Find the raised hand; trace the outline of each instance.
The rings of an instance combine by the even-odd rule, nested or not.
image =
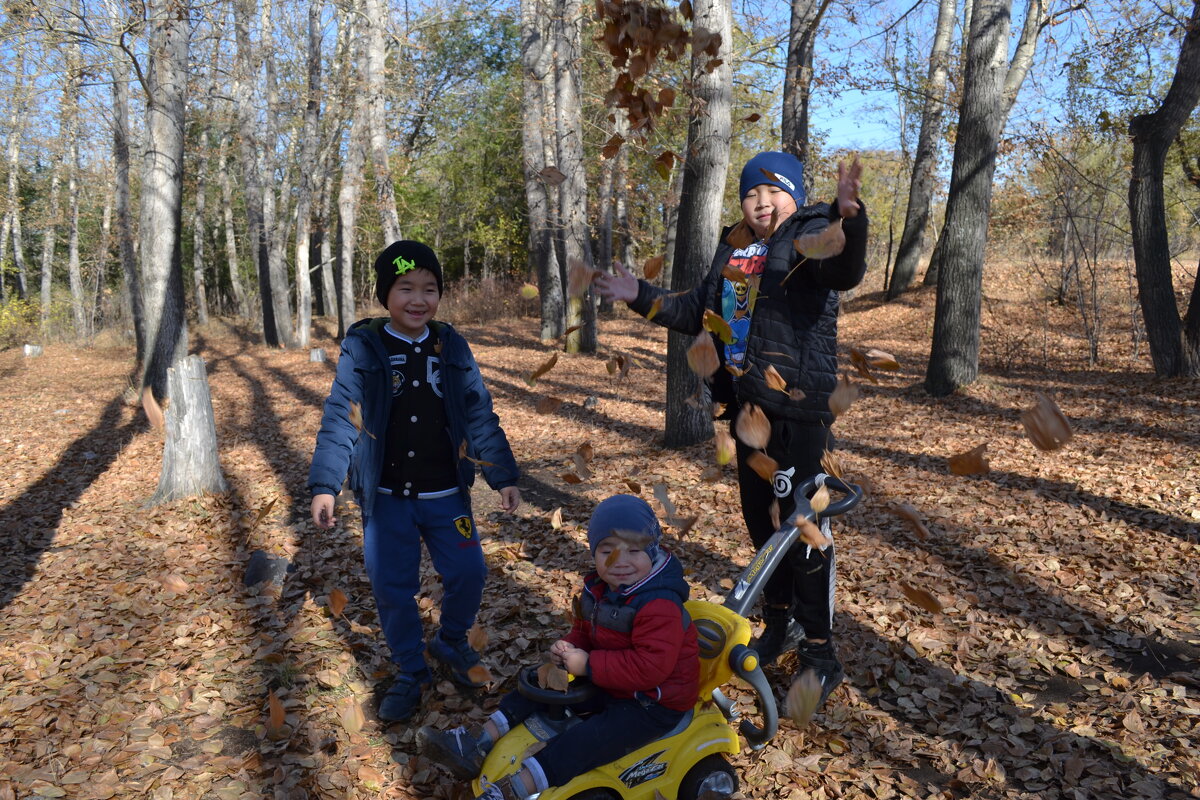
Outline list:
[[[839,160],[838,169],[837,202],[840,216],[844,218],[851,218],[857,216],[860,209],[858,198],[862,183],[861,178],[863,169],[857,155],[849,167]]]
[[[601,296],[609,300],[631,302],[637,298],[639,288],[638,279],[623,266],[620,262],[614,261],[615,275],[604,273],[599,274],[594,280],[594,284]]]

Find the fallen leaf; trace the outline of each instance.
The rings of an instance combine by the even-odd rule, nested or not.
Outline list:
[[[170,573],[160,578],[161,585],[166,589],[177,594],[182,594],[188,591],[190,587],[188,583],[180,576],[174,573]]]
[[[932,613],[940,613],[943,607],[939,601],[930,593],[922,589],[917,588],[901,581],[900,588],[909,601],[921,608]]]
[[[247,530],[247,533],[253,532],[263,521],[273,508],[278,498],[277,497],[271,499],[258,513]]]
[[[567,692],[569,685],[569,673],[565,670],[548,661],[540,666],[537,672],[538,684],[540,688],[555,691]]]
[[[565,482],[572,485],[576,485],[582,483],[584,479],[578,475],[571,473],[565,473],[560,475],[560,478]]]
[[[382,791],[386,780],[385,776],[378,770],[368,765],[363,764],[359,766],[357,773],[358,778],[363,787],[369,791],[377,793]]]
[[[273,740],[278,740],[284,737],[285,733],[285,710],[274,689],[269,692],[268,700],[269,714],[266,732],[268,737]]]
[[[687,352],[687,362],[690,368],[694,373],[703,378],[708,378],[716,372],[720,365],[719,357],[711,337],[707,332],[701,331],[697,336]]]
[[[808,725],[819,705],[822,691],[822,685],[820,679],[812,669],[806,669],[792,683],[786,697],[785,712],[797,728],[803,728]]]
[[[770,438],[771,428],[770,423],[762,409],[753,404],[748,403],[742,406],[735,424],[735,431],[738,438],[749,447],[760,450],[766,448]]]
[[[339,710],[339,718],[343,727],[348,733],[355,734],[360,733],[365,724],[365,718],[360,704],[354,696],[350,696],[341,702]]]
[[[985,474],[990,471],[989,461],[986,454],[987,444],[984,443],[968,451],[948,457],[948,465],[951,473],[957,475],[964,475]]]
[[[1044,451],[1054,451],[1060,449],[1074,437],[1070,423],[1051,398],[1042,393],[1036,393],[1037,401],[1033,407],[1022,412],[1020,417],[1028,437],[1037,448]]]
[[[329,593],[329,608],[332,614],[336,617],[342,616],[348,602],[347,596],[338,588],[334,588]]]

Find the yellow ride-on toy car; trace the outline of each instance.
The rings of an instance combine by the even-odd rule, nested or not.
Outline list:
[[[655,800],[657,791],[663,798],[682,800],[728,798],[737,790],[738,778],[724,755],[740,752],[739,730],[753,750],[761,749],[777,732],[778,714],[774,695],[761,668],[756,652],[750,647],[751,629],[746,615],[754,605],[771,574],[800,534],[795,522],[802,518],[818,521],[809,499],[822,484],[845,495],[819,514],[824,518],[840,515],[857,505],[863,495],[860,487],[820,473],[804,482],[795,489],[796,512],[761,548],[720,605],[705,601],[688,601],[685,606],[697,629],[701,662],[699,695],[694,708],[667,734],[620,759],[579,776],[563,786],[548,789],[535,796],[539,800]],[[518,690],[528,698],[552,707],[550,712],[535,714],[502,737],[488,755],[472,787],[478,796],[485,785],[517,772],[529,749],[578,721],[566,707],[584,701],[596,689],[590,682],[576,678],[565,692],[539,687],[535,667],[526,667],[518,675]],[[734,674],[753,688],[763,724],[761,728],[740,716],[720,689]]]

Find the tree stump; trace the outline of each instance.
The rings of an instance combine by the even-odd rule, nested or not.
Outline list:
[[[324,349],[320,348],[312,348],[310,351],[310,362],[318,362],[322,363],[326,361],[326,355]]]
[[[167,371],[169,403],[165,404],[165,438],[162,469],[158,487],[150,502],[151,506],[176,499],[208,493],[223,493],[229,489],[220,469],[214,417],[204,362],[197,354],[182,359]]]
[[[42,355],[43,351],[43,346],[30,344],[25,344],[23,347],[23,356],[26,358],[37,357]]]

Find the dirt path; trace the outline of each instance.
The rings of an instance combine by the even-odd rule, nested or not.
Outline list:
[[[891,307],[859,296],[843,315],[842,340],[895,353],[903,368],[871,384],[835,427],[847,473],[869,487],[869,500],[837,528],[840,611],[835,630],[849,679],[802,732],[787,721],[768,749],[737,760],[746,798],[900,797],[1200,797],[1200,382],[1158,381],[1126,360],[1088,370],[1065,321],[1007,306],[1004,327],[985,328],[985,378],[960,396],[933,401],[920,388],[933,295],[919,293]],[[373,718],[373,695],[390,676],[358,552],[361,529],[353,508],[329,534],[308,525],[304,479],[333,364],[309,363],[306,353],[265,349],[246,331],[216,324],[192,337],[207,361],[230,495],[143,509],[157,482],[162,440],[126,398],[131,357],[121,349],[49,347],[41,359],[0,352],[0,502],[6,524],[0,568],[0,798],[458,798],[462,788],[414,754],[412,728],[385,730]],[[601,355],[565,357],[532,389],[523,378],[548,356],[531,321],[460,327],[472,344],[526,477],[523,507],[514,518],[497,512],[491,490],[477,488],[476,508],[491,572],[481,623],[491,636],[486,657],[501,685],[565,629],[570,589],[587,553],[581,527],[594,502],[614,492],[664,483],[681,512],[701,519],[676,549],[689,568],[696,596],[716,598],[749,557],[730,469],[712,484],[699,476],[712,461],[711,445],[673,452],[660,449],[665,337],[655,326],[623,317],[604,322]],[[1050,391],[1074,426],[1077,437],[1062,451],[1047,454],[1032,447],[1018,419],[1037,391]],[[496,693],[464,698],[443,681],[417,724],[453,724]],[[288,559],[293,566],[282,586],[246,589],[241,575],[255,549]],[[952,476],[945,458],[987,442],[991,470],[982,476]],[[567,484],[572,454],[585,441],[596,451],[588,481]],[[440,589],[427,565],[422,607],[432,627]],[[907,599],[903,584],[933,594],[943,610],[932,614]],[[624,380],[608,374],[604,358],[619,351],[635,363]],[[928,531],[923,537],[891,509],[906,502],[918,510]],[[283,726],[270,724],[271,692],[287,713]],[[328,611],[334,589],[349,599],[340,617]],[[544,395],[564,400],[553,414],[537,413]],[[786,689],[790,655],[772,676]],[[555,531],[550,514],[560,507],[565,525]]]

